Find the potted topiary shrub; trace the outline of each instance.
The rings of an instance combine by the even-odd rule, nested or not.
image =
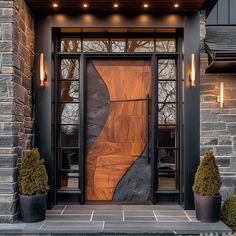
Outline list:
[[[195,175],[195,181],[193,187],[195,205],[196,217],[199,220],[203,222],[215,222],[219,221],[220,210],[221,204],[221,196],[219,193],[221,185],[221,180],[218,167],[216,163],[214,155],[212,151],[207,151],[204,156],[199,166]]]
[[[230,227],[236,230],[236,196],[233,196],[225,201],[222,207],[220,217],[222,221]]]
[[[44,220],[46,211],[47,202],[48,182],[48,178],[44,162],[40,157],[39,150],[35,148],[26,153],[26,157],[22,158],[22,161],[19,168],[19,175],[18,179],[20,204],[20,209],[22,221],[27,222],[36,222]]]

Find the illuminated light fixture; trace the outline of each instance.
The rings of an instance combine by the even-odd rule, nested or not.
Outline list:
[[[88,8],[88,4],[87,3],[83,3],[83,7],[86,8]]]
[[[53,2],[52,6],[54,7],[52,8],[58,8],[59,6],[57,2]]]
[[[119,6],[119,4],[118,3],[114,3],[113,6],[114,8],[118,8]]]
[[[46,78],[47,80],[47,75],[45,69],[44,55],[42,52],[40,55],[40,87],[44,87],[45,86]]]
[[[177,3],[175,3],[174,6],[175,8],[179,8],[180,5]]]
[[[146,8],[148,8],[150,6],[146,3],[144,3],[143,7]]]
[[[191,56],[191,66],[189,78],[190,83],[190,87],[194,87],[196,84],[196,55],[193,53]]]
[[[224,106],[224,84],[222,81],[220,84],[220,95],[217,96],[217,102],[220,103],[220,108],[223,108]]]

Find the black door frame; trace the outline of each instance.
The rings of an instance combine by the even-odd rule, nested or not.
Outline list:
[[[132,38],[142,38],[145,36],[149,37],[157,37],[156,33],[147,33],[143,34],[139,33],[130,33],[125,36],[122,34],[90,33],[86,35],[77,33],[73,34],[63,33],[57,30],[55,37],[55,87],[54,94],[56,94],[55,99],[55,105],[57,103],[58,90],[57,92],[58,84],[57,79],[60,74],[59,62],[61,58],[69,58],[78,59],[80,62],[80,124],[80,152],[79,162],[81,167],[80,172],[80,189],[78,192],[78,199],[80,204],[84,204],[85,200],[85,149],[84,145],[85,129],[86,99],[86,84],[87,80],[86,69],[87,60],[94,58],[109,58],[107,59],[116,58],[148,59],[151,61],[152,73],[152,85],[151,122],[150,128],[151,132],[151,169],[152,173],[151,188],[152,191],[151,196],[151,202],[156,205],[158,190],[157,192],[158,184],[158,173],[157,164],[158,150],[157,146],[158,110],[158,69],[157,63],[158,59],[177,59],[177,81],[176,88],[180,91],[177,98],[179,102],[178,109],[179,107],[178,117],[182,115],[181,102],[180,103],[182,94],[181,89],[181,79],[182,45],[183,41],[181,37],[182,31],[177,30],[176,33],[164,33],[158,34],[158,38],[176,38],[176,52],[146,52],[140,53],[132,52],[134,53],[126,52],[119,53],[109,52],[98,52],[100,53],[92,52],[60,52],[60,39],[64,37],[72,38],[76,37],[93,38],[104,36],[103,37],[109,36],[109,39],[115,36],[125,38],[131,37]],[[55,129],[55,139],[54,143],[56,148],[53,150],[54,156],[54,165],[56,178],[54,180],[55,187],[53,190],[53,199],[56,204],[58,199],[57,192],[58,186],[57,155],[57,138],[58,136],[57,129]],[[179,129],[178,139],[181,143],[179,143],[179,154],[180,168],[178,174],[180,179],[178,192],[179,196],[179,204],[182,204],[183,200],[181,191],[183,186],[181,173],[183,173],[182,159],[181,156],[182,145],[180,134],[181,130]],[[178,118],[177,126],[182,125],[182,118]],[[57,127],[57,117],[55,114],[55,127]],[[57,114],[57,104],[55,106],[54,113]],[[155,39],[156,44],[156,38]]]
[[[180,54],[178,49],[177,52],[165,53],[116,53],[118,54],[110,53],[72,53],[56,52],[56,76],[60,75],[59,74],[59,60],[63,58],[69,58],[78,59],[80,62],[80,121],[80,154],[79,161],[81,169],[80,170],[80,179],[79,177],[80,190],[75,194],[78,194],[78,199],[80,204],[85,204],[85,186],[86,182],[85,175],[85,146],[84,139],[86,130],[85,129],[86,100],[86,91],[87,77],[86,73],[87,69],[87,60],[96,59],[130,59],[128,58],[137,59],[148,59],[151,61],[152,73],[152,84],[151,82],[152,89],[151,100],[152,98],[151,107],[151,169],[152,173],[151,182],[151,202],[156,205],[157,201],[157,194],[160,194],[160,191],[157,191],[158,183],[157,157],[158,155],[157,141],[158,113],[158,68],[157,63],[158,59],[177,59],[177,88],[181,90],[181,75]],[[182,204],[181,192],[182,186],[181,180],[182,178],[181,173],[183,173],[181,164],[178,171],[179,179],[180,177],[178,193],[179,197],[179,204]],[[58,198],[57,193],[57,186],[53,191],[53,195],[56,202],[57,203]],[[181,102],[181,92],[178,95],[179,105]],[[55,152],[55,164],[57,161],[57,150]],[[55,78],[55,90],[57,89],[57,81]],[[55,124],[57,124],[57,116],[55,116]],[[58,179],[57,175],[59,174],[55,171],[56,176],[55,179]],[[168,191],[163,193],[168,195],[170,193]],[[180,126],[179,122],[183,122],[178,119],[178,126]],[[181,156],[179,158],[180,163],[182,163]],[[181,113],[180,109],[177,115],[178,117],[180,112]],[[70,194],[70,192],[65,192],[66,194]],[[181,134],[179,133],[176,135],[181,136]],[[54,93],[58,95],[58,91]],[[55,137],[59,136],[56,133]],[[181,146],[178,147],[182,150]],[[56,104],[57,99],[55,99]],[[56,166],[57,169],[57,163]]]

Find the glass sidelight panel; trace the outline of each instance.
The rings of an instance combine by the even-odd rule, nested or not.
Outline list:
[[[60,80],[79,80],[80,76],[80,67],[79,60],[75,59],[62,59],[61,62],[61,69],[60,73],[61,77]]]
[[[80,118],[79,113],[79,103],[67,103],[63,104],[62,102],[61,107],[61,124],[77,124],[78,126]]]
[[[77,81],[61,81],[61,102],[67,102],[65,103],[72,102],[79,102],[79,82]]]
[[[177,107],[178,102],[177,91],[177,80],[176,59],[159,59],[158,62],[158,129],[157,133],[158,135],[158,141],[157,145],[158,151],[158,158],[157,162],[158,172],[158,190],[178,190],[178,158],[177,127],[178,122],[177,119]],[[164,48],[165,44],[162,45]]]
[[[79,149],[77,148],[74,149],[70,148],[61,148],[60,151],[60,166],[61,170],[67,171],[76,170],[78,171],[79,169]]]
[[[176,82],[174,81],[159,81],[158,86],[158,96],[159,102],[164,102],[162,103],[169,102],[175,102],[176,100]]]
[[[176,131],[176,130],[175,126],[159,126],[158,133],[158,147],[162,148],[167,147],[175,148]]]
[[[66,58],[60,60],[60,80],[57,82],[58,86],[58,112],[57,116],[58,120],[58,139],[57,146],[58,160],[57,158],[58,166],[59,184],[58,188],[59,192],[74,191],[79,191],[79,167],[80,133],[80,63],[78,58]],[[71,44],[75,42],[71,42]]]
[[[176,61],[172,59],[162,59],[158,61],[158,81],[163,80],[171,80],[175,81],[176,79]]]
[[[63,171],[62,169],[61,173],[62,171],[61,175],[61,179],[60,183],[61,187],[60,190],[70,191],[71,190],[77,190],[79,187],[79,172],[75,173],[77,172]]]
[[[60,133],[61,139],[61,147],[78,147],[79,139],[79,126],[71,125],[61,125],[61,135]]]
[[[75,190],[79,188],[79,149],[75,149],[63,148],[61,149],[60,150],[60,190]]]
[[[158,108],[158,123],[161,125],[166,125],[175,124],[176,122],[176,106],[175,104],[167,103],[159,103]]]
[[[176,189],[176,151],[172,149],[168,148],[159,148],[159,156],[158,171],[159,175],[158,180],[158,185],[159,189]]]

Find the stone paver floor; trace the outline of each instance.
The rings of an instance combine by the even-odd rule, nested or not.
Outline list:
[[[0,233],[17,233],[21,232],[27,234],[27,233],[56,234],[78,234],[82,235],[86,234],[112,235],[110,234],[151,235],[176,235],[180,234],[191,235],[198,235],[201,233],[229,233],[231,230],[221,222],[215,223],[202,223],[196,220],[194,211],[184,211],[181,206],[173,205],[89,205],[57,205],[51,210],[47,212],[46,220],[42,222],[28,224],[19,222],[11,225],[7,224],[0,224]]]

